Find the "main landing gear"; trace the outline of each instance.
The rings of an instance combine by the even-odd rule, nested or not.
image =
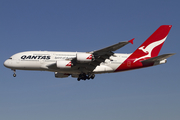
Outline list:
[[[87,80],[91,79],[94,79],[95,75],[94,74],[90,74],[86,75],[85,73],[82,73],[78,75],[80,76],[76,79],[79,81],[82,79],[83,80],[89,79]]]
[[[14,74],[13,73],[13,77],[16,77],[16,70],[13,70]]]

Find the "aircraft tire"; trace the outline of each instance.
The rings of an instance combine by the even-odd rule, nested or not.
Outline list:
[[[14,72],[13,77],[16,77],[16,74]]]

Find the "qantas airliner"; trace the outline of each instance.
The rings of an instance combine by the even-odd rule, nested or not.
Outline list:
[[[28,70],[49,71],[54,72],[56,78],[64,78],[70,76],[75,78],[79,81],[88,79],[94,79],[95,74],[119,72],[124,71],[148,67],[161,64],[166,63],[166,59],[175,53],[169,54],[158,55],[165,41],[172,26],[173,25],[162,25],[141,45],[131,54],[125,54],[113,53],[118,49],[124,46],[129,43],[133,43],[133,39],[123,42],[118,43],[102,49],[89,52],[67,52],[45,51],[32,51],[22,52],[15,54],[8,59],[4,62],[4,66],[13,70],[14,72],[13,76],[16,77],[16,70]]]

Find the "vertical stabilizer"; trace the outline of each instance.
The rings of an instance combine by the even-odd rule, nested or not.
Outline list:
[[[145,42],[135,50],[130,57],[131,59],[135,59],[134,62],[138,61],[139,60],[149,59],[148,58],[159,56],[158,55],[165,41],[170,30],[172,26],[173,25],[163,25],[159,27]]]
[[[116,70],[117,71],[127,70],[139,68],[143,67],[143,65],[140,61],[146,60],[150,58],[152,58],[158,56],[159,53],[165,41],[170,30],[172,26],[173,25],[162,25],[141,45],[123,62],[124,63],[120,65]],[[151,65],[149,64],[145,66],[149,66]],[[153,63],[151,64],[152,66],[153,64]]]

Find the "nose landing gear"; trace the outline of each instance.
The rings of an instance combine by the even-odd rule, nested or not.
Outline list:
[[[13,77],[16,77],[16,70],[13,70],[14,74],[13,73]]]

